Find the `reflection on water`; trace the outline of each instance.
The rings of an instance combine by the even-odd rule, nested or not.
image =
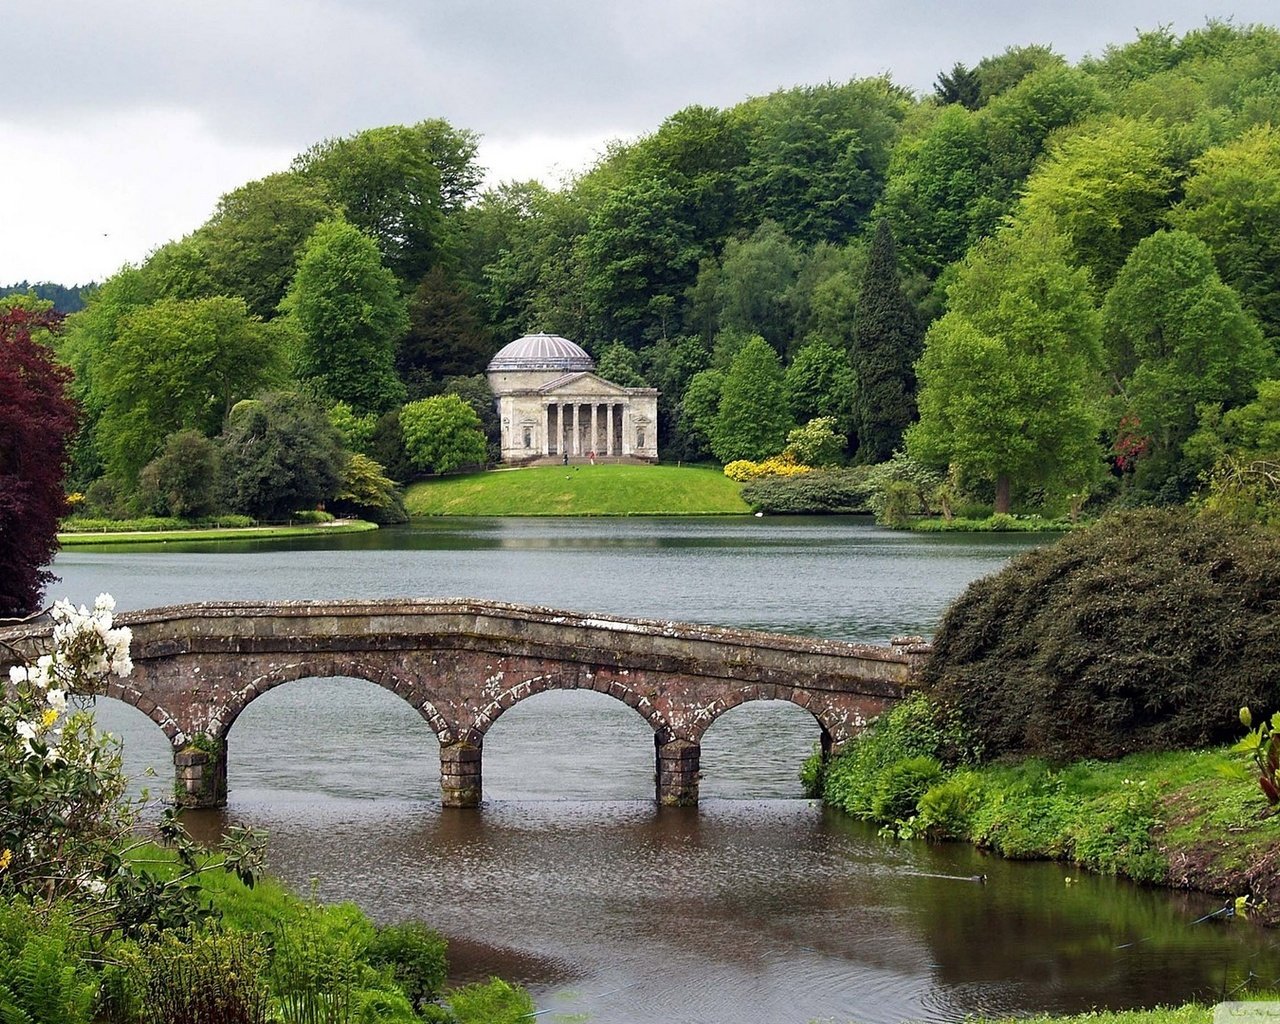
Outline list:
[[[323,899],[354,899],[380,921],[423,918],[450,935],[454,974],[460,981],[500,973],[528,983],[546,1020],[573,1013],[604,1022],[954,1021],[969,1013],[1001,1014],[1215,998],[1249,976],[1280,978],[1275,939],[1246,925],[1192,924],[1214,901],[1086,877],[1067,887],[1060,865],[1003,863],[967,847],[899,843],[798,797],[797,767],[819,737],[813,718],[794,706],[771,701],[736,708],[708,730],[703,747],[703,805],[694,812],[653,805],[653,733],[634,710],[597,693],[541,693],[502,715],[484,740],[484,808],[444,812],[438,805],[438,743],[424,721],[400,699],[367,682],[301,680],[270,691],[243,712],[229,733],[230,802],[227,811],[191,816],[194,828],[210,837],[232,822],[268,831],[271,869],[304,890],[313,878]],[[869,640],[931,629],[947,600],[1028,542],[1025,538],[913,537],[887,533],[861,521],[718,520],[450,521],[306,544],[265,544],[235,552],[209,549],[66,553],[57,562],[63,592],[83,601],[109,589],[129,608],[202,599],[462,595]],[[134,710],[102,700],[103,723],[124,735],[130,771],[155,763],[161,792],[172,779],[168,748],[160,730]]]

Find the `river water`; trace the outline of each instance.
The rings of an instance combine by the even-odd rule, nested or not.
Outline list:
[[[272,872],[326,900],[353,899],[379,921],[423,919],[449,936],[455,980],[498,974],[527,984],[546,1020],[591,1020],[612,1024],[925,1020],[1218,998],[1251,976],[1280,984],[1280,955],[1273,937],[1246,924],[1192,923],[1218,906],[1209,898],[1150,890],[1078,874],[1059,865],[1005,863],[964,846],[899,843],[799,796],[796,770],[819,736],[811,715],[781,701],[742,705],[715,723],[703,742],[702,804],[694,811],[653,806],[653,734],[637,713],[598,693],[542,693],[506,712],[486,736],[482,809],[444,812],[438,807],[438,743],[423,721],[395,696],[361,680],[329,679],[287,683],[252,703],[229,733],[229,803],[225,811],[188,816],[194,831],[209,837],[232,823],[266,831]],[[908,535],[881,530],[865,519],[738,518],[430,520],[403,528],[313,540],[68,550],[57,557],[52,595],[84,602],[106,589],[127,609],[202,600],[463,596],[879,642],[899,633],[931,633],[946,605],[966,585],[1040,539],[1005,535]],[[172,783],[168,747],[159,729],[131,708],[103,699],[99,719],[124,739],[127,764],[142,782],[153,765],[160,793]]]

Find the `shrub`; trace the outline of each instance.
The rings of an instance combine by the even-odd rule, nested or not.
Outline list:
[[[1118,514],[1015,559],[1002,571],[975,583],[947,610],[924,674],[934,698],[955,712],[969,735],[984,743],[986,757],[1007,754],[1038,755],[1060,760],[1085,757],[1114,758],[1134,750],[1201,747],[1232,740],[1238,729],[1238,707],[1280,707],[1280,538],[1246,527],[1174,511],[1152,510]]]
[[[493,977],[489,982],[471,984],[455,990],[448,996],[448,1003],[459,1024],[515,1024],[532,1018],[535,1011],[534,1003],[525,990]]]
[[[869,511],[869,492],[866,480],[869,467],[855,467],[848,469],[827,469],[790,477],[770,477],[753,479],[742,489],[742,497],[753,510],[776,514],[840,514],[865,513]]]
[[[871,808],[873,815],[879,820],[889,822],[907,818],[916,812],[918,802],[932,784],[938,780],[942,773],[941,764],[934,758],[924,754],[894,763],[878,776]]]
[[[798,463],[791,454],[783,453],[758,462],[744,459],[732,461],[724,467],[724,474],[732,480],[743,482],[763,478],[779,478],[797,477],[810,473],[811,467]]]
[[[268,991],[263,978],[268,956],[260,938],[245,933],[229,932],[215,926],[164,933],[144,944],[127,960],[122,1002],[135,1009],[140,1024],[264,1024],[268,1019]]]
[[[918,800],[916,829],[930,840],[962,839],[968,835],[970,816],[981,799],[981,781],[973,772],[961,771],[932,785]]]
[[[393,978],[403,989],[414,1006],[419,1006],[436,998],[445,981],[447,973],[446,941],[436,932],[417,922],[383,927],[376,932],[367,949],[367,958],[372,965],[390,967]]]

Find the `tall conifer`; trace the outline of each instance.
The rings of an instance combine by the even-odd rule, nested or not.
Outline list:
[[[858,462],[875,463],[888,460],[901,444],[903,432],[916,418],[914,363],[921,353],[922,331],[918,318],[901,285],[894,238],[887,219],[879,221],[869,254],[854,321],[854,337],[849,358],[857,380],[854,420],[858,439]]]

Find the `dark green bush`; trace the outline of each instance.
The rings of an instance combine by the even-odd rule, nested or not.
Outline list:
[[[826,469],[789,477],[765,477],[747,483],[742,490],[743,499],[753,510],[776,514],[844,514],[869,512],[869,487],[867,483],[868,466],[845,469]]]
[[[1116,514],[1045,547],[1021,555],[1000,572],[976,582],[948,609],[936,636],[924,677],[934,699],[956,713],[978,756],[1035,755],[1060,760],[1090,757],[1112,759],[1136,750],[1199,747],[1235,739],[1240,705],[1269,710],[1280,705],[1280,538],[1258,530],[1180,511],[1146,510]]]
[[[439,934],[422,924],[408,923],[380,928],[368,945],[366,952],[367,959],[374,966],[390,968],[394,979],[403,989],[415,1007],[434,1000],[443,986],[447,975],[446,942]]]
[[[942,775],[941,765],[935,758],[921,754],[896,763],[879,775],[872,802],[872,811],[877,819],[888,822],[907,818],[916,812],[918,801]]]

